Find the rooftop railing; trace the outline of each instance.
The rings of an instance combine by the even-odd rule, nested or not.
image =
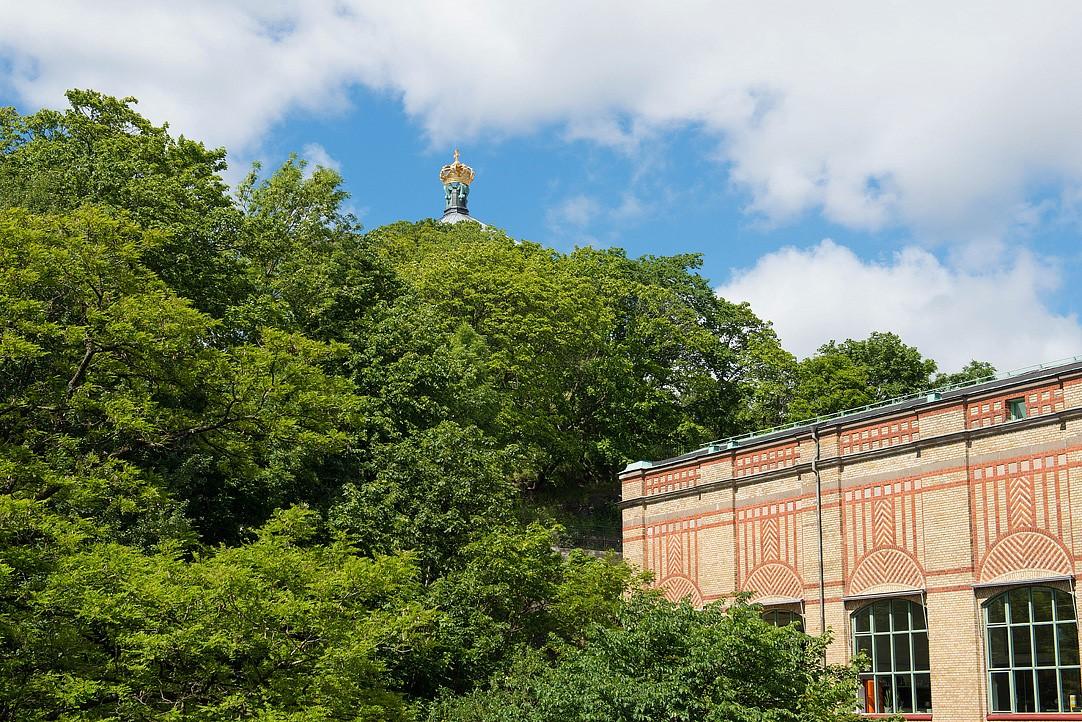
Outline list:
[[[734,448],[747,441],[797,428],[815,425],[913,400],[923,399],[936,400],[945,393],[998,380],[1003,380],[1033,372],[1045,370],[1082,361],[1082,356],[1074,356],[1060,360],[997,373],[988,376],[957,383],[937,386],[922,391],[836,412],[729,437],[710,442],[696,451],[716,451],[727,448]]]

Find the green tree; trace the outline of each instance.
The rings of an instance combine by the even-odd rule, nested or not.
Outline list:
[[[562,645],[551,662],[538,653],[524,652],[509,675],[494,680],[490,689],[436,703],[430,714],[431,721],[538,722],[573,720],[584,722],[652,722],[656,720],[752,721],[767,720],[858,720],[852,711],[856,685],[856,668],[825,666],[822,660],[827,638],[811,638],[791,627],[777,628],[761,620],[758,607],[738,601],[727,608],[715,603],[700,611],[647,594],[634,596],[620,612],[617,626],[594,625],[583,645]]]
[[[801,361],[797,367],[794,393],[788,407],[790,421],[797,421],[870,404],[876,400],[869,379],[869,372],[866,366],[843,354],[837,353],[821,353]]]
[[[158,243],[147,253],[146,262],[165,282],[199,309],[218,317],[242,291],[237,285],[245,278],[235,252],[236,230],[240,218],[220,174],[225,168],[225,149],[208,150],[202,143],[170,135],[167,126],[156,126],[134,111],[135,98],[116,99],[91,90],[71,90],[66,93],[71,108],[61,111],[45,109],[23,116],[13,108],[0,108],[0,208],[24,208],[36,213],[63,214],[90,203],[112,212],[124,211],[142,228],[160,232]]]
[[[936,386],[946,386],[963,384],[993,379],[996,374],[996,370],[992,363],[972,360],[956,373],[938,373],[932,382]]]
[[[431,585],[431,603],[445,615],[429,650],[410,661],[413,671],[418,674],[412,686],[422,697],[431,697],[441,688],[464,693],[492,678],[502,678],[519,650],[547,648],[554,644],[583,643],[588,630],[595,625],[609,627],[616,623],[627,591],[641,588],[644,578],[613,556],[595,558],[575,550],[565,558],[553,549],[557,531],[534,522],[524,529],[508,523],[487,531],[462,549],[462,564]]]
[[[577,464],[586,452],[571,407],[582,381],[591,377],[590,368],[604,355],[606,311],[591,283],[571,273],[555,254],[534,244],[518,243],[503,235],[470,223],[451,228],[432,223],[415,224],[398,224],[370,233],[373,243],[424,302],[433,306],[446,334],[459,332],[464,323],[485,348],[484,373],[490,384],[499,391],[500,401],[486,429],[504,444],[517,446],[520,459],[517,472],[527,486],[558,478],[564,464]]]
[[[619,249],[558,252],[473,224],[400,223],[362,234],[337,173],[291,158],[267,175],[257,166],[232,195],[220,178],[226,152],[172,134],[135,113],[133,100],[72,90],[67,111],[0,112],[0,720],[148,719],[397,720],[424,718],[433,699],[449,719],[832,718],[852,693],[846,673],[818,663],[823,642],[764,626],[748,605],[699,612],[640,593],[644,579],[618,560],[555,550],[562,533],[549,517],[611,509],[616,470],[629,459],[662,457],[708,440],[780,421],[796,388],[807,403],[846,404],[910,383],[915,352],[888,335],[830,346],[813,364],[796,362],[748,306],[719,299],[698,272],[699,256],[629,258]]]
[[[795,381],[788,409],[789,420],[795,421],[858,407],[919,392],[934,387],[980,380],[994,375],[995,369],[987,362],[972,361],[959,372],[950,374],[938,373],[934,360],[924,358],[916,348],[906,345],[895,333],[873,332],[866,340],[848,339],[841,343],[831,341],[820,347],[816,353],[797,364],[794,376]]]
[[[392,668],[404,650],[420,646],[439,614],[423,604],[414,566],[408,557],[365,558],[343,542],[319,544],[319,519],[312,511],[297,508],[277,513],[250,544],[212,550],[188,560],[174,550],[146,553],[128,545],[73,535],[69,522],[53,514],[49,502],[14,502],[9,495],[0,506],[0,537],[5,539],[0,634],[0,720],[204,720],[237,719],[344,720],[405,720],[411,718]],[[27,565],[25,554],[37,550],[37,564]],[[24,507],[17,516],[12,503]]]
[[[502,454],[474,428],[463,428],[451,422],[444,422],[434,427],[417,433],[398,443],[381,445],[375,453],[372,477],[344,484],[341,497],[330,510],[332,525],[338,530],[360,540],[367,552],[384,554],[403,549],[411,549],[417,556],[425,581],[432,581],[453,568],[464,547],[478,536],[478,530],[513,518],[517,490],[507,480]]]
[[[598,290],[612,321],[606,332],[605,355],[585,384],[577,414],[588,435],[603,438],[603,447],[619,451],[620,457],[606,462],[665,457],[711,439],[773,424],[782,418],[787,378],[795,361],[781,346],[769,323],[760,320],[746,304],[732,304],[719,297],[698,272],[703,260],[696,254],[630,259],[622,249],[579,248],[565,261]]]
[[[874,400],[885,400],[925,389],[937,368],[935,361],[924,358],[916,348],[905,345],[897,334],[886,332],[873,332],[867,339],[861,340],[848,339],[840,344],[830,342],[819,350],[819,355],[841,354],[867,370],[867,383]]]
[[[0,430],[4,443],[67,469],[89,455],[128,462],[160,479],[188,504],[195,524],[212,539],[234,536],[244,524],[259,525],[275,507],[327,494],[319,466],[349,451],[354,420],[361,412],[350,380],[324,372],[346,353],[343,347],[272,328],[262,329],[242,344],[219,348],[214,335],[220,324],[174,293],[144,261],[161,240],[161,232],[145,231],[127,219],[91,206],[63,215],[37,216],[22,210],[0,211],[0,328],[0,380],[5,391],[0,412]]]
[[[873,332],[867,339],[859,340],[848,339],[841,343],[831,341],[819,348],[816,354],[800,362],[795,374],[796,382],[789,408],[790,421],[840,411],[914,393],[929,388],[937,368],[933,360],[924,358],[916,348],[906,345],[895,333]]]
[[[782,350],[773,331],[744,305],[729,304],[715,295],[706,280],[695,272],[702,260],[695,256],[630,259],[620,250],[579,249],[566,256],[473,224],[419,224],[395,224],[369,233],[374,248],[408,284],[417,297],[434,308],[445,332],[468,333],[481,351],[482,373],[495,392],[496,409],[484,430],[519,455],[516,474],[525,488],[600,490],[612,496],[614,473],[630,459],[663,457],[712,438],[780,420],[791,357]]]
[[[229,313],[230,325],[246,334],[267,325],[288,329],[322,341],[345,344],[350,352],[339,372],[352,378],[363,398],[371,420],[362,433],[369,441],[394,441],[447,420],[475,426],[492,417],[490,381],[482,377],[481,358],[488,353],[468,327],[455,327],[412,293],[389,264],[375,252],[372,241],[361,234],[355,218],[341,207],[347,198],[338,173],[321,167],[308,174],[305,162],[292,157],[268,177],[261,180],[255,168],[236,192],[244,213],[240,245],[249,279],[250,296],[236,301]]]

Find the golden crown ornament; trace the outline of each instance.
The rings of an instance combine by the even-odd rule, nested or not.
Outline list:
[[[453,162],[442,167],[439,176],[441,182],[445,184],[456,182],[467,184],[472,183],[474,176],[474,172],[472,168],[460,162],[458,149],[455,149]]]

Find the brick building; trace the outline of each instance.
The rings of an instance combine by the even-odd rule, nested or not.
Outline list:
[[[742,591],[752,592],[774,622],[799,622],[812,634],[828,626],[835,634],[828,661],[843,662],[860,649],[872,659],[872,669],[862,678],[861,703],[869,714],[900,711],[910,718],[947,721],[1002,720],[1082,720],[1075,580],[1082,576],[1082,361],[965,387],[935,392],[861,411],[723,441],[669,460],[631,464],[621,473],[624,557],[654,573],[655,583],[669,595],[702,604]]]

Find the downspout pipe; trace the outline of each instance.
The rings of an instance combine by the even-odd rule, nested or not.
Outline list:
[[[820,633],[825,633],[826,626],[825,619],[825,577],[823,507],[821,475],[819,465],[821,457],[821,450],[819,430],[815,425],[812,429],[812,434],[815,444],[815,456],[812,461],[811,467],[815,477],[818,542],[818,560],[819,582],[818,586],[820,619]]]

